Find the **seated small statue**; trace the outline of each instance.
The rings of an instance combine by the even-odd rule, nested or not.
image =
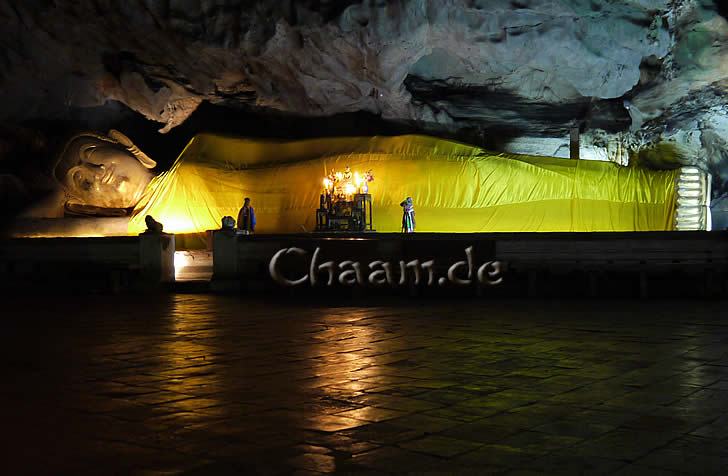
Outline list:
[[[143,234],[163,234],[163,224],[155,220],[150,214],[145,217],[145,223],[147,228]]]
[[[235,225],[236,223],[234,218],[230,216],[225,216],[222,218],[221,229],[224,230],[233,230],[235,229]]]

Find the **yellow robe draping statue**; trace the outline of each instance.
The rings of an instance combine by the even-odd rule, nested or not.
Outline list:
[[[411,196],[417,209],[417,232],[520,232],[673,230],[678,170],[654,171],[606,162],[492,153],[477,147],[425,136],[332,138],[282,142],[201,134],[193,138],[170,169],[153,180],[131,218],[129,232],[136,233],[145,230],[144,217],[149,214],[164,225],[164,231],[174,233],[198,233],[219,228],[223,215],[236,216],[244,197],[251,197],[258,219],[257,233],[290,233],[314,230],[323,177],[333,169],[341,171],[348,165],[354,171],[364,172],[371,169],[375,178],[368,186],[373,198],[374,228],[380,232],[398,232],[401,228],[402,211],[399,203]]]

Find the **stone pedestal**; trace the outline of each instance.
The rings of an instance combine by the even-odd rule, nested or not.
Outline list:
[[[232,230],[214,230],[212,234],[213,253],[214,257],[213,264],[213,275],[211,283],[211,289],[217,292],[230,292],[240,290],[239,256],[238,241],[237,234]]]
[[[139,253],[141,272],[144,280],[151,284],[163,284],[175,282],[174,256],[175,250],[175,236],[169,234],[143,233],[139,235]]]
[[[225,230],[217,230],[213,232],[213,249],[214,253],[213,274],[213,279],[231,279],[238,278],[238,265],[239,261],[238,256],[238,242],[236,233]]]

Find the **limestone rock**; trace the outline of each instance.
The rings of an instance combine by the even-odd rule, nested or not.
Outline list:
[[[620,98],[639,83],[643,58],[667,56],[672,42],[665,16],[670,10],[668,0],[599,2],[593,1],[537,0],[508,2],[493,0],[409,0],[390,2],[268,2],[196,0],[141,0],[137,2],[9,0],[0,9],[3,43],[8,46],[1,55],[0,83],[10,101],[0,113],[6,118],[61,114],[64,107],[96,105],[113,98],[170,128],[182,122],[201,100],[269,106],[306,114],[326,114],[362,110],[380,113],[386,118],[437,122],[445,126],[470,121],[492,122],[526,128],[547,128],[577,120],[598,108],[602,100]],[[624,123],[627,117],[618,100],[617,107],[604,106],[606,122]]]
[[[639,148],[661,142],[679,145],[683,160],[712,170],[717,197],[728,192],[724,140],[727,135],[728,35],[725,3],[718,0],[349,0],[141,0],[120,2],[109,0],[6,0],[0,6],[0,89],[3,93],[0,121],[13,122],[37,118],[64,119],[71,108],[90,108],[115,100],[159,123],[163,133],[182,123],[204,101],[231,107],[270,108],[311,116],[366,110],[391,120],[415,124],[420,131],[438,134],[477,130],[485,143],[510,151],[563,155],[569,128],[579,125],[584,133],[584,155],[622,162]]]

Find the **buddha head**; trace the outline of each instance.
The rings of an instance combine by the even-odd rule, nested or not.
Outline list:
[[[153,175],[149,170],[157,165],[120,132],[113,130],[106,136],[93,133],[83,133],[75,136],[66,145],[54,169],[55,178],[60,182],[66,195],[65,207],[68,212],[75,214],[106,216],[126,215],[140,200]]]

